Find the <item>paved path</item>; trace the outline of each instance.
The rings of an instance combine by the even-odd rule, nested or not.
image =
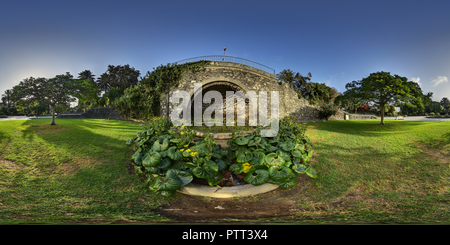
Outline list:
[[[424,116],[408,116],[406,117],[398,117],[397,121],[398,120],[413,121],[450,121],[450,118],[427,118]],[[396,119],[396,117],[385,117],[385,119]],[[377,119],[380,119],[380,117],[377,117]]]
[[[22,116],[10,116],[7,118],[0,118],[0,121],[15,120],[25,120],[36,119],[36,117],[32,116],[34,117]],[[51,116],[38,116],[38,119],[43,118],[51,118]]]

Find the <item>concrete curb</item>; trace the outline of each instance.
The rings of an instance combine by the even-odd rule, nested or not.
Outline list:
[[[258,186],[254,186],[250,184],[228,187],[223,187],[220,189],[216,187],[210,186],[201,185],[192,183],[190,183],[185,186],[181,187],[181,189],[177,190],[178,192],[189,195],[198,196],[202,196],[218,198],[223,198],[244,197],[252,195],[255,195],[268,192],[276,189],[280,186],[278,185],[268,183]]]

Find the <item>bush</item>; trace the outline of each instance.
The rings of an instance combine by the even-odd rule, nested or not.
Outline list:
[[[323,119],[328,120],[329,118],[329,117],[339,114],[339,109],[337,106],[327,103],[322,100],[316,100],[311,104],[315,104],[319,106],[319,119]]]
[[[280,120],[278,133],[272,137],[260,137],[262,128],[258,127],[256,131],[245,136],[240,136],[240,133],[232,133],[232,138],[227,142],[229,148],[221,148],[216,144],[211,134],[205,134],[203,139],[192,140],[196,132],[188,127],[172,127],[168,119],[162,118],[153,118],[148,126],[135,137],[127,141],[128,146],[134,144],[135,152],[132,157],[136,172],[147,175],[146,183],[152,191],[165,196],[170,196],[183,186],[189,184],[194,177],[206,179],[210,186],[216,186],[223,178],[220,171],[228,169],[235,174],[245,173],[245,182],[256,186],[266,183],[278,184],[281,188],[291,188],[296,185],[296,179],[299,174],[306,174],[313,178],[317,177],[316,172],[309,163],[313,153],[312,144],[305,134],[306,127],[295,122],[295,118],[287,117]]]

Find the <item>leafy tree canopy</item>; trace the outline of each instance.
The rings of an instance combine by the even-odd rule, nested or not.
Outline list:
[[[332,88],[323,83],[318,83],[310,82],[312,77],[310,71],[307,76],[304,76],[297,72],[297,73],[289,69],[285,69],[277,74],[277,79],[288,84],[291,88],[297,92],[300,98],[302,97],[310,101],[321,100],[327,103],[331,103],[338,94],[337,90],[334,88]]]
[[[193,73],[204,67],[210,61],[199,61],[195,62],[191,62],[178,65],[179,64],[173,64],[161,65],[157,68],[153,68],[153,72],[147,72],[144,78],[140,80],[138,84],[132,86],[125,90],[124,95],[115,101],[114,100],[113,104],[117,111],[126,117],[130,118],[147,120],[152,116],[159,115],[160,107],[161,103],[171,89],[178,86],[187,72],[191,72]]]
[[[348,96],[356,97],[365,100],[374,102],[381,110],[381,124],[384,125],[384,116],[385,106],[388,102],[399,101],[407,102],[417,106],[418,108],[423,110],[423,103],[422,98],[424,96],[420,87],[417,83],[409,81],[408,82],[406,77],[402,77],[398,75],[392,75],[388,72],[381,72],[371,73],[369,76],[359,81],[355,81],[346,84],[346,92]]]
[[[18,100],[25,102],[30,102],[41,101],[49,105],[52,109],[52,121],[51,125],[55,125],[55,113],[56,105],[69,103],[74,101],[76,97],[81,97],[93,91],[93,89],[88,80],[79,80],[73,79],[73,76],[67,72],[66,74],[60,75],[50,79],[42,78],[33,78],[35,77],[26,78],[13,88],[14,92]]]

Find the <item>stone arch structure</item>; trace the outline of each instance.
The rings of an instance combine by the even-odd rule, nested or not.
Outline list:
[[[278,91],[279,118],[290,115],[297,117],[297,121],[309,121],[316,120],[319,112],[304,99],[299,99],[297,93],[289,87],[286,83],[278,81],[275,75],[250,66],[231,62],[216,62],[212,61],[202,70],[195,73],[187,72],[179,86],[173,89],[165,96],[169,96],[163,100],[161,106],[161,115],[170,117],[172,112],[181,102],[176,104],[171,102],[171,98],[174,91],[185,91],[189,93],[191,106],[195,97],[199,95],[194,90],[194,84],[202,84],[202,95],[206,91],[213,90],[220,91],[224,99],[223,91],[241,91],[245,93],[251,91],[255,91],[258,98],[261,91],[267,91],[267,109],[269,118],[272,116],[270,111],[271,105],[271,91]],[[248,105],[245,110],[248,111]],[[225,119],[225,112],[223,115]]]

